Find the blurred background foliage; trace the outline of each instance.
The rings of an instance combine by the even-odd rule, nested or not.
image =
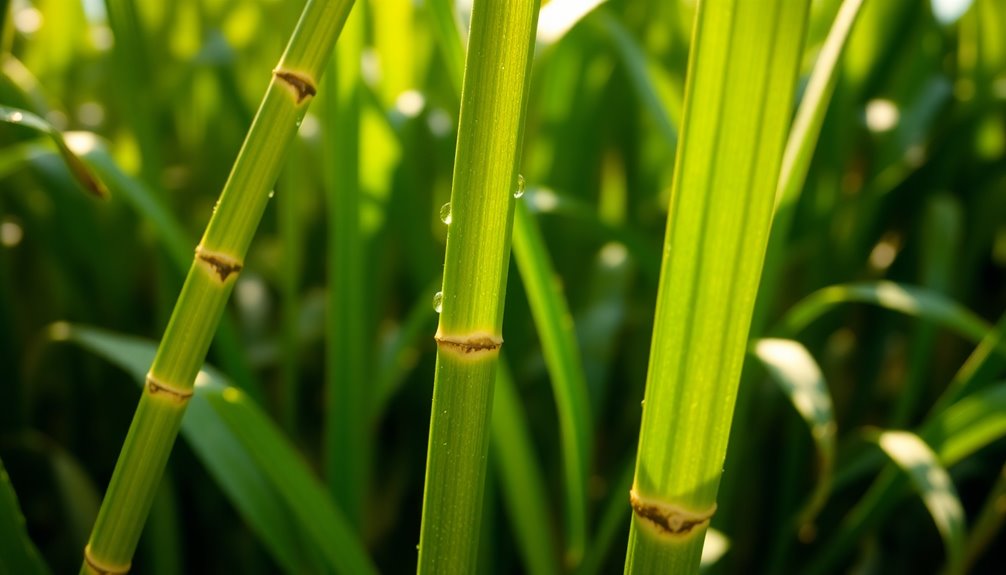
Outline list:
[[[949,471],[966,518],[967,536],[956,542],[977,572],[1000,572],[1006,563],[1006,539],[1001,533],[1006,453],[1003,385],[1006,273],[1006,6],[1001,0],[866,0],[839,67],[838,83],[783,252],[776,285],[762,296],[760,332],[799,339],[819,365],[835,410],[827,415],[838,436],[834,486],[816,519],[796,522],[819,477],[814,445],[798,412],[755,360],[747,362],[719,511],[713,523],[728,551],[710,569],[731,572],[933,572],[948,558],[935,522],[904,480],[883,490],[882,451],[869,438],[875,428],[916,430]],[[49,123],[112,191],[107,202],[87,197],[52,139],[15,121],[0,122],[0,454],[35,545],[54,573],[74,571],[139,394],[128,371],[81,347],[55,343],[81,324],[156,341],[162,333],[188,263],[303,2],[270,0],[2,0],[0,105],[33,113]],[[523,199],[538,224],[569,307],[589,397],[588,554],[579,572],[615,572],[622,568],[628,516],[627,490],[636,443],[694,3],[661,0],[551,1],[541,16],[522,172],[528,187]],[[358,470],[369,482],[359,535],[382,572],[407,572],[415,568],[435,352],[433,296],[439,286],[446,230],[439,213],[448,200],[459,100],[427,0],[358,1],[354,10],[362,28],[359,93],[360,325],[344,327],[361,343],[362,367],[352,373],[372,400],[368,469]],[[208,361],[265,410],[319,476],[327,458],[323,441],[326,369],[324,324],[329,286],[326,131],[336,130],[317,103],[304,120]],[[134,564],[137,573],[270,573],[285,569],[260,532],[249,528],[226,490],[186,442],[178,442]],[[529,571],[504,482],[539,473],[546,480],[542,532],[561,542],[564,496],[559,424],[545,360],[520,273],[512,266],[507,294],[504,347],[519,403],[496,397],[522,414],[535,468],[490,474],[482,542],[486,572]],[[840,6],[839,0],[815,0],[801,79],[806,80]],[[786,313],[815,290],[852,282],[865,292],[828,292],[816,299],[820,320],[794,331]],[[916,287],[899,308],[878,280]],[[940,405],[945,387],[964,376],[968,385]],[[969,446],[949,455],[940,451],[956,434]],[[958,373],[971,355],[978,373]],[[463,23],[471,5],[456,6]],[[561,559],[561,543],[545,543]]]

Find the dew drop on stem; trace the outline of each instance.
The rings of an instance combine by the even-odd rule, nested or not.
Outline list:
[[[517,187],[514,193],[514,197],[518,199],[524,195],[525,191],[525,180],[523,175],[518,174],[517,183]]]
[[[450,202],[443,204],[440,210],[440,218],[443,223],[447,225],[451,224],[452,218],[451,210],[451,206]]]
[[[442,291],[437,291],[433,298],[433,307],[436,313],[441,313],[442,309],[443,295]]]

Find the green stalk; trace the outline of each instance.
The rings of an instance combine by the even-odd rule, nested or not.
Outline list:
[[[566,567],[576,567],[582,559],[587,543],[587,499],[586,492],[592,427],[587,388],[574,327],[564,293],[553,279],[556,275],[538,226],[526,204],[518,202],[514,217],[512,249],[526,290],[534,321],[540,337],[558,411],[564,474],[566,550],[564,560]],[[451,1],[435,0],[430,5],[436,34],[448,65],[447,69],[460,94],[464,66],[462,41],[457,27]]]
[[[493,393],[499,355],[514,206],[535,32],[539,0],[494,1],[478,0],[474,3],[461,107],[441,305],[442,311],[436,338],[438,344],[418,568],[420,573],[471,573],[477,568],[478,550]]]
[[[316,89],[317,83],[352,4],[352,0],[309,0],[276,70],[203,237],[152,366],[143,393],[89,541],[81,574],[126,573],[177,433],[197,375],[239,271],[282,164],[283,156]]]
[[[698,570],[704,535],[713,513],[758,284],[770,226],[784,143],[789,124],[810,1],[707,0],[699,3],[690,58],[683,123],[673,184],[634,482],[630,497],[633,509],[626,573],[689,573]]]
[[[322,109],[325,120],[324,140],[326,201],[328,209],[328,250],[329,256],[326,349],[327,403],[325,425],[326,478],[335,500],[352,524],[359,529],[362,520],[368,431],[368,398],[365,394],[364,359],[363,250],[359,218],[360,66],[360,54],[363,41],[363,13],[358,10],[349,19],[326,78],[327,93],[322,96]]]

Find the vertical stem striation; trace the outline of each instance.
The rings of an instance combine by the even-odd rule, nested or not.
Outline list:
[[[203,237],[148,376],[147,382],[86,549],[81,574],[127,573],[156,490],[164,470],[196,378],[252,238],[268,201],[269,193],[279,173],[285,151],[289,147],[352,4],[352,0],[309,0],[276,70]]]
[[[689,67],[681,142],[677,154],[635,475],[630,499],[633,509],[626,573],[696,573],[706,529],[716,506],[716,494],[722,470],[741,368],[770,225],[785,137],[789,124],[810,0],[788,1],[705,0],[699,3]]]
[[[362,345],[367,332],[364,321],[363,252],[365,248],[360,232],[360,167],[360,62],[363,33],[364,14],[358,8],[348,21],[325,82],[328,89],[321,102],[325,123],[324,139],[326,200],[328,211],[328,250],[329,256],[326,349],[327,402],[325,424],[325,474],[335,501],[358,531],[362,522],[369,439],[367,385],[363,374],[365,353]]]
[[[479,0],[473,5],[467,63],[464,76],[451,202],[451,221],[447,241],[440,322],[436,337],[438,344],[418,568],[420,573],[470,573],[476,570],[494,382],[497,369],[513,219],[514,204],[539,0],[492,1]]]

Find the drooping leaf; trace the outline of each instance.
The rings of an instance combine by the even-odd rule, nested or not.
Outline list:
[[[318,480],[272,422],[244,392],[227,384],[223,376],[207,366],[199,373],[194,394],[182,423],[182,433],[208,470],[277,562],[290,572],[312,571],[316,559],[321,559],[326,568],[341,573],[374,573],[375,569],[361,544]],[[156,351],[153,342],[86,327],[57,324],[49,331],[53,339],[73,342],[105,358],[126,371],[142,384]]]
[[[50,138],[54,143],[76,180],[86,192],[103,200],[109,196],[108,188],[80,158],[70,149],[62,134],[46,121],[40,117],[28,111],[0,105],[0,122],[31,129]]]
[[[0,575],[43,575],[49,571],[31,540],[26,530],[25,521],[18,504],[16,495],[6,470],[0,460]]]
[[[877,442],[887,455],[907,474],[931,515],[943,539],[947,554],[948,572],[957,573],[963,558],[965,527],[964,511],[952,481],[946,470],[940,463],[936,455],[923,440],[913,433],[901,431],[885,431],[878,436]]]
[[[754,343],[754,353],[762,362],[788,399],[808,426],[817,451],[818,458],[817,483],[811,496],[800,515],[799,522],[805,524],[811,522],[826,502],[830,489],[835,458],[835,447],[837,430],[830,393],[821,371],[816,362],[804,346],[794,340],[762,339]]]

